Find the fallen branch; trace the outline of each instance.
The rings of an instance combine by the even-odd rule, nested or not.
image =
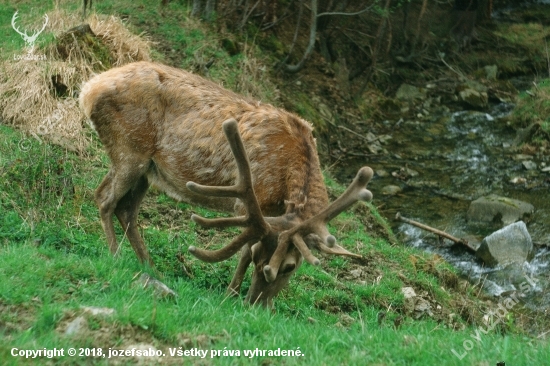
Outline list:
[[[397,213],[395,218],[401,221],[412,225],[427,231],[429,231],[441,237],[446,238],[456,243],[464,245],[469,250],[474,253],[476,252],[476,249],[471,246],[467,240],[457,238],[443,231],[434,228],[424,224],[418,222],[404,217],[399,213]]]

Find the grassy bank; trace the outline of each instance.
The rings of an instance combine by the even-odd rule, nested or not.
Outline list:
[[[118,259],[109,254],[92,195],[108,168],[108,161],[95,136],[87,129],[91,141],[85,152],[75,153],[0,123],[0,340],[0,364],[45,364],[46,358],[30,360],[12,356],[13,348],[24,350],[64,348],[66,355],[53,358],[54,364],[130,364],[139,361],[130,356],[116,359],[88,356],[67,356],[68,348],[101,348],[108,357],[110,349],[154,348],[165,353],[160,362],[168,364],[273,364],[490,365],[502,360],[514,365],[545,364],[550,356],[548,343],[521,335],[522,313],[513,311],[486,334],[479,331],[483,314],[495,308],[493,303],[477,300],[478,290],[459,279],[453,269],[439,258],[398,245],[374,206],[361,204],[333,221],[330,229],[345,247],[363,255],[362,260],[324,257],[320,268],[304,264],[275,302],[274,312],[244,306],[241,299],[226,298],[224,293],[236,264],[236,258],[218,264],[205,264],[187,255],[188,246],[215,247],[227,242],[237,232],[202,229],[190,221],[191,212],[210,217],[218,214],[171,200],[161,193],[149,191],[140,211],[140,229],[158,269],[157,276],[178,295],[173,299],[162,299],[136,281],[140,273],[152,271],[140,265],[117,224],[117,234],[123,245]],[[96,5],[98,12],[128,17],[136,33],[150,28],[152,40],[161,40],[154,53],[157,59],[205,74],[203,61],[216,58],[206,75],[237,91],[276,100],[276,90],[262,74],[253,74],[251,66],[262,64],[253,51],[231,56],[221,45],[214,32],[198,22],[187,18],[187,10],[175,1],[164,10],[141,1],[103,1]],[[2,50],[9,53],[23,46],[11,32],[10,19],[16,9],[38,20],[54,3],[20,1],[0,6],[1,33],[5,34]],[[300,350],[301,356],[244,356],[244,350]],[[169,351],[198,349],[208,351],[204,360],[197,356],[171,357]],[[327,176],[327,185],[333,199],[344,189]],[[114,309],[110,315],[93,315],[83,306]],[[405,298],[403,288],[413,288],[415,297]],[[66,1],[68,11],[77,11],[76,6]],[[146,358],[146,365],[159,360]],[[248,279],[243,286],[243,294],[249,285]],[[210,357],[218,349],[221,356]]]
[[[447,265],[436,258],[391,244],[382,237],[373,237],[368,233],[384,233],[383,224],[363,204],[334,221],[331,231],[341,238],[344,246],[363,254],[364,261],[325,257],[320,269],[305,264],[278,299],[274,313],[261,309],[245,307],[240,299],[225,298],[224,293],[236,260],[211,265],[195,260],[186,255],[187,246],[221,245],[232,234],[197,228],[188,220],[191,212],[214,215],[198,208],[176,203],[158,193],[150,193],[145,201],[141,221],[143,234],[165,283],[177,293],[176,300],[160,299],[134,280],[144,270],[124,240],[121,256],[115,260],[108,252],[92,199],[93,190],[107,169],[105,157],[98,146],[95,156],[85,159],[63,149],[28,138],[9,127],[0,126],[0,211],[0,334],[3,340],[0,355],[3,364],[25,364],[25,359],[11,356],[12,349],[77,348],[128,349],[136,346],[153,347],[164,352],[163,362],[178,364],[182,357],[169,357],[170,349],[239,350],[242,356],[207,356],[205,364],[266,364],[283,362],[287,364],[385,364],[422,365],[442,362],[447,365],[476,364],[503,359],[516,365],[543,364],[550,355],[548,345],[514,333],[514,318],[500,324],[482,338],[481,343],[465,343],[472,351],[464,351],[463,341],[472,342],[481,313],[488,308],[473,299],[473,289],[459,281]],[[267,356],[246,359],[243,354],[247,349],[295,350],[299,347],[304,356],[297,357]],[[101,363],[114,362],[102,357],[55,357],[60,364]],[[112,308],[116,313],[107,316],[86,314],[82,306]],[[68,326],[81,316],[87,321],[76,334],[66,335]],[[407,301],[400,290],[412,286],[418,295],[415,304]],[[330,181],[331,192],[337,194],[341,187]],[[186,360],[195,363],[203,362],[197,357],[189,356]],[[41,365],[44,359],[29,361]],[[183,263],[175,258],[183,253]],[[381,311],[387,315],[379,322]],[[135,362],[129,356],[123,362]],[[464,357],[460,360],[451,350]],[[429,311],[419,305],[427,304]]]

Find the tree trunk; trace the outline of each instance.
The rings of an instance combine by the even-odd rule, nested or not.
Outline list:
[[[467,47],[470,43],[474,33],[476,21],[476,15],[478,7],[478,0],[455,0],[455,5],[453,9],[451,34],[459,44],[462,47]]]
[[[191,15],[193,17],[199,17],[201,13],[202,3],[201,5],[202,0],[193,0],[193,3]]]
[[[214,18],[215,13],[216,1],[214,0],[207,0],[206,5],[204,11],[203,18],[207,21],[212,21]]]
[[[293,73],[300,71],[311,54],[314,48],[316,38],[317,30],[317,8],[318,10],[317,4],[318,4],[317,0],[311,0],[311,15],[310,34],[309,43],[305,52],[302,58],[298,63],[299,64],[292,65],[284,64],[286,71]]]

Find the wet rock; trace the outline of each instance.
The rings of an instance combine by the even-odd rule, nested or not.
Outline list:
[[[365,136],[365,137],[367,141],[365,147],[365,148],[369,150],[370,153],[375,154],[383,153],[385,149],[381,146],[380,142],[380,138],[372,133],[373,132],[367,132]]]
[[[458,94],[458,99],[463,102],[473,107],[478,108],[483,108],[487,106],[488,102],[488,88],[482,84],[473,80],[469,80],[464,83],[459,85],[456,90]]]
[[[527,160],[522,162],[523,167],[527,170],[533,170],[537,169],[537,164],[531,160]]]
[[[388,186],[384,186],[381,191],[382,195],[395,195],[401,192],[402,190],[399,186],[393,185],[386,185]]]
[[[392,176],[398,179],[404,180],[408,180],[409,178],[413,178],[418,176],[419,174],[418,172],[414,170],[407,167],[403,167],[398,171],[396,171],[392,172]]]
[[[466,88],[466,89],[459,91],[459,99],[463,102],[473,107],[478,108],[483,108],[487,106],[488,100],[488,96],[486,92],[480,92],[470,88]]]
[[[462,88],[469,88],[474,90],[480,93],[487,93],[488,89],[488,87],[481,83],[477,81],[473,80],[468,80],[459,86],[459,90]]]
[[[510,81],[506,80],[494,80],[489,91],[489,95],[490,99],[497,100],[503,103],[513,103],[518,93],[518,91]]]
[[[475,254],[484,261],[488,266],[504,265],[512,263],[522,263],[533,258],[534,251],[533,244],[524,222],[520,221],[507,226],[493,233],[485,238]]]
[[[529,160],[533,157],[531,155],[521,154],[517,154],[512,157],[514,159],[512,160],[518,161]]]
[[[419,172],[410,168],[406,167],[405,168],[401,170],[403,171],[410,177],[415,177],[419,175]]]
[[[426,97],[426,93],[425,89],[418,88],[418,87],[407,84],[402,84],[399,88],[396,93],[396,98],[400,100],[412,102],[416,100],[424,100]]]
[[[467,215],[469,221],[488,222],[497,222],[501,221],[503,225],[508,225],[514,222],[525,218],[531,215],[534,211],[534,206],[528,203],[522,201],[494,195],[491,195],[479,198],[471,203]]]
[[[516,184],[525,184],[527,182],[526,178],[522,177],[512,177],[514,178],[510,179],[509,183]]]

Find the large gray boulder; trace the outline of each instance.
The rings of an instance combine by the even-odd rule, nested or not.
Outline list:
[[[532,259],[534,252],[533,244],[531,238],[523,221],[519,221],[501,229],[484,238],[476,254],[480,258],[489,266],[504,265],[512,263],[522,263]]]
[[[522,201],[494,195],[490,195],[488,196],[479,198],[471,203],[467,215],[469,221],[486,222],[496,222],[501,221],[504,226],[526,218],[534,212],[534,206],[528,203]]]
[[[488,88],[482,84],[473,80],[469,80],[464,83],[458,86],[457,90],[458,94],[460,100],[465,103],[476,108],[483,108],[487,106],[488,102]]]

